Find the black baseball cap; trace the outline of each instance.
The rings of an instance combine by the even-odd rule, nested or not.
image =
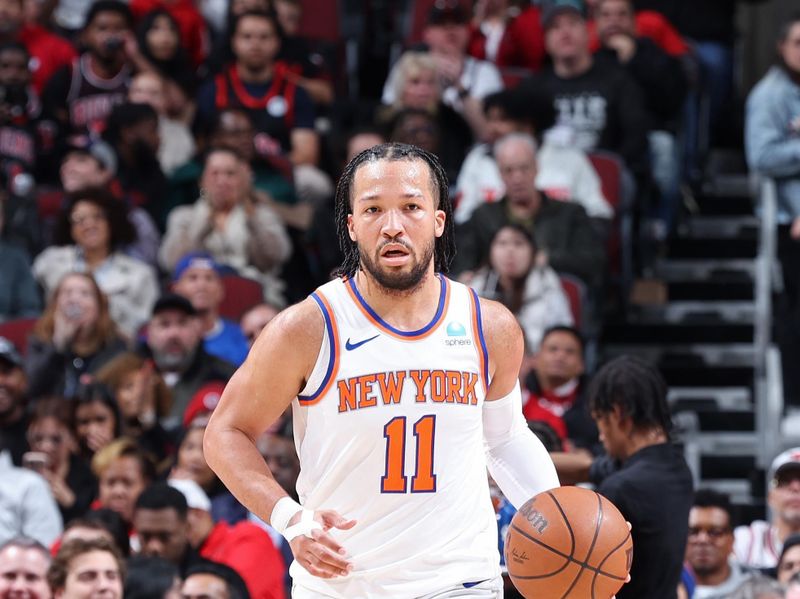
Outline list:
[[[22,358],[14,344],[11,341],[4,337],[0,337],[0,360],[3,360],[16,367],[21,367],[23,363]]]
[[[552,21],[557,15],[568,12],[571,12],[585,18],[586,14],[583,0],[547,0],[542,4],[541,23],[542,27],[546,29],[551,25]]]
[[[159,298],[155,303],[152,310],[152,315],[154,316],[160,312],[167,310],[178,310],[190,316],[195,316],[197,312],[188,299],[178,294],[172,293],[166,293]]]
[[[442,25],[448,23],[465,24],[469,22],[470,18],[470,14],[459,0],[437,0],[430,9],[428,17],[428,25]]]

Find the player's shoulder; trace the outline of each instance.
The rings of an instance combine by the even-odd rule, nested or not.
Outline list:
[[[479,303],[484,334],[489,342],[495,339],[508,341],[513,340],[518,337],[522,339],[522,331],[516,318],[508,308],[499,302],[479,297]]]

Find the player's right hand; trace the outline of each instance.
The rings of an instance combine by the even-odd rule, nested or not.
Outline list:
[[[289,543],[296,560],[311,574],[323,578],[333,578],[347,575],[353,570],[353,565],[346,557],[346,551],[327,531],[334,529],[347,530],[355,526],[356,521],[343,518],[338,512],[331,510],[317,510],[314,515],[315,520],[321,524],[323,528],[311,531],[310,536],[302,535],[295,538]],[[294,524],[299,518],[299,513],[290,520],[289,525]]]

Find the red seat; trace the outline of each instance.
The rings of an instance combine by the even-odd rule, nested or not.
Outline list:
[[[242,315],[248,310],[258,304],[264,301],[262,284],[255,280],[235,275],[226,275],[222,279],[225,292],[225,296],[220,306],[220,314],[221,316],[238,322]]]
[[[586,300],[586,289],[584,283],[578,279],[570,275],[559,274],[559,277],[561,285],[569,302],[575,328],[580,330],[582,325],[584,305]]]
[[[28,338],[38,318],[25,318],[7,321],[0,324],[0,337],[4,337],[13,343],[21,354],[25,356],[27,349]]]

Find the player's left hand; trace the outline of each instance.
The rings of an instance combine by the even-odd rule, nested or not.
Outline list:
[[[314,515],[314,519],[321,524],[323,528],[310,531],[309,536],[301,535],[295,538],[290,542],[290,546],[297,561],[313,575],[323,578],[333,578],[347,575],[353,570],[353,565],[346,557],[346,550],[327,532],[332,529],[348,530],[357,524],[355,520],[347,520],[334,510],[317,510]],[[295,515],[289,523],[294,524]]]

